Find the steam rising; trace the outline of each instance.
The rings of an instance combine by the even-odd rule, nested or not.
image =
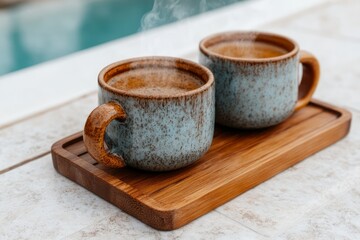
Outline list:
[[[165,23],[177,21],[194,15],[200,13],[223,6],[240,1],[238,0],[155,0],[152,10],[143,16],[141,24],[141,30],[147,30],[165,24]]]

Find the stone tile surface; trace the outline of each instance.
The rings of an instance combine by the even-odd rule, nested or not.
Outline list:
[[[311,31],[329,36],[340,39],[344,39],[346,38],[358,41],[360,40],[360,19],[359,15],[360,9],[360,2],[357,0],[343,0],[341,1],[334,1],[330,2],[324,6],[324,5],[319,6],[308,12],[301,15],[301,17],[294,16],[292,21],[287,24],[292,28],[297,29],[301,31]]]
[[[180,229],[169,232],[161,232],[151,228],[55,172],[53,168],[50,154],[4,173],[0,175],[0,239],[192,239],[360,239],[360,81],[360,68],[356,66],[360,61],[359,19],[359,2],[355,0],[331,1],[331,2],[281,21],[262,26],[258,29],[284,34],[296,39],[302,48],[314,53],[319,59],[322,69],[320,84],[315,94],[316,98],[352,109],[353,117],[351,131],[346,138],[309,158]],[[0,172],[25,160],[49,151],[52,143],[59,139],[82,129],[87,114],[98,104],[95,93],[65,105],[58,109],[49,111],[0,130]],[[157,33],[164,31],[176,36],[182,30],[196,26],[197,34],[186,33],[174,43],[169,41],[159,54],[173,55],[167,50],[182,41],[182,45],[173,52],[196,61],[195,42],[212,31],[234,29],[243,20],[245,29],[285,16],[285,10],[279,8],[282,1],[270,1],[265,4],[254,1],[246,14],[233,18],[239,13],[235,7],[221,10],[213,16],[223,19],[212,26],[209,13],[193,22],[177,23],[171,27],[149,32],[149,37],[157,37],[154,42],[161,43]],[[91,64],[93,71],[75,76],[79,81],[75,84],[76,89],[57,102],[72,98],[77,94],[94,90],[96,78],[88,77],[107,61],[128,55],[123,55],[120,47],[114,52],[114,46],[133,47],[146,40],[139,38],[129,38],[120,44],[116,42],[60,60],[4,77],[0,82],[0,89],[14,86],[24,80],[5,84],[3,80],[12,81],[18,79],[37,78],[37,83],[47,81],[48,74],[64,79],[72,71],[57,75],[57,71],[70,64],[69,70],[81,65],[83,59],[92,59],[91,55],[102,56]],[[292,14],[301,8],[297,4],[309,7],[312,1],[292,1],[293,6],[288,12]],[[39,98],[25,101],[29,106],[49,96],[40,94]],[[63,87],[55,85],[50,88],[61,94]],[[55,105],[53,101],[42,105],[42,109]],[[136,49],[143,53],[152,51],[144,47]],[[24,111],[18,116],[15,110],[13,117],[24,116]],[[268,9],[280,9],[277,13]],[[34,114],[34,109],[27,109]]]
[[[91,225],[72,235],[66,237],[63,239],[142,239],[146,240],[151,239],[197,239],[201,240],[222,239],[257,240],[266,239],[266,238],[255,232],[242,226],[242,225],[214,211],[207,214],[187,225],[179,229],[171,231],[157,231],[132,218],[121,213],[118,213],[110,217],[103,219],[95,224]]]
[[[349,182],[349,186],[345,186],[346,190],[340,189],[341,195],[339,194],[332,199],[328,199],[328,201],[323,201],[320,207],[308,213],[305,217],[301,219],[291,228],[285,231],[276,238],[281,239],[325,239],[323,240],[332,239],[358,239],[360,235],[360,190],[358,186],[360,182],[360,169],[357,167],[356,176],[352,176],[351,182]]]
[[[0,171],[15,165],[25,160],[46,152],[50,151],[51,145],[62,138],[82,130],[86,119],[88,115],[97,104],[97,95],[94,93],[76,100],[59,108],[51,110],[30,119],[18,123],[6,128],[0,129]]]
[[[108,203],[57,173],[52,166],[51,156],[49,155],[11,171],[0,175],[1,196],[0,199],[0,225],[1,239],[58,239],[81,229],[91,224],[119,211],[116,207]]]
[[[60,175],[55,171],[52,165],[51,156],[47,156],[27,164],[7,173],[0,175],[1,196],[0,201],[0,231],[2,240],[9,239],[64,239],[106,239],[187,239],[191,238],[198,239],[264,239],[261,235],[216,212],[212,212],[200,218],[179,230],[168,232],[161,232],[153,229],[132,217],[83,188]]]
[[[291,229],[307,219],[311,219],[312,214],[320,208],[325,216],[340,209],[327,207],[327,203],[333,199],[337,198],[345,203],[360,198],[357,195],[360,190],[359,165],[360,167],[360,112],[353,112],[353,122],[349,135],[342,140],[310,157],[291,168],[281,173],[264,183],[247,192],[217,209],[221,213],[268,237],[273,238],[277,235],[289,229],[289,235],[293,234]],[[325,229],[318,228],[314,226],[320,233],[331,235],[333,230],[335,235],[337,230],[330,225]],[[351,206],[339,206],[339,208],[344,207],[350,209],[356,205],[354,202]],[[350,214],[356,214],[356,210]],[[360,230],[358,225],[356,231]],[[355,187],[355,191],[350,189]],[[334,207],[336,204],[330,205]]]

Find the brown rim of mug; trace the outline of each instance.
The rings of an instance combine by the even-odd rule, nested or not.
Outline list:
[[[199,48],[201,52],[207,56],[211,56],[219,58],[233,61],[238,62],[244,62],[265,63],[273,61],[277,61],[282,60],[293,57],[295,55],[299,52],[299,47],[297,43],[293,40],[287,37],[273,33],[252,31],[230,31],[226,32],[223,32],[211,35],[201,40],[199,44]],[[238,40],[253,40],[258,42],[262,42],[278,46],[288,51],[287,53],[280,56],[268,58],[242,58],[230,57],[215,53],[209,50],[208,47],[219,43],[230,41],[235,41]]]
[[[197,63],[187,60],[179,58],[172,57],[158,56],[149,56],[145,57],[133,58],[116,62],[111,64],[107,66],[101,70],[98,76],[98,83],[100,87],[115,94],[126,96],[139,98],[146,99],[173,99],[183,97],[196,95],[209,89],[214,83],[214,77],[211,71],[205,67]],[[201,87],[182,93],[172,95],[168,95],[158,96],[132,93],[110,86],[107,82],[111,78],[117,75],[132,69],[140,68],[144,68],[147,67],[158,67],[163,68],[176,69],[184,71],[194,75],[200,78],[204,83]]]

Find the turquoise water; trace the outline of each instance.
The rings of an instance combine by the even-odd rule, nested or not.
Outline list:
[[[103,43],[149,29],[230,4],[242,0],[207,0],[205,5],[205,0],[155,0],[108,0],[48,0],[46,1],[37,1],[20,4],[0,10],[0,75],[21,69]]]

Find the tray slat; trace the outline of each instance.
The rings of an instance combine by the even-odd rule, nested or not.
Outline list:
[[[260,130],[246,131],[217,126],[212,146],[207,154],[193,165],[174,171],[162,173],[147,172],[129,168],[117,169],[109,169],[98,163],[87,153],[82,140],[81,132],[64,139],[54,144],[52,148],[53,162],[54,166],[59,173],[74,181],[142,221],[155,228],[163,230],[170,230],[178,228],[224,203],[311,155],[342,138],[348,133],[352,115],[347,111],[319,101],[313,100],[308,106],[294,114],[284,122],[274,127]]]

